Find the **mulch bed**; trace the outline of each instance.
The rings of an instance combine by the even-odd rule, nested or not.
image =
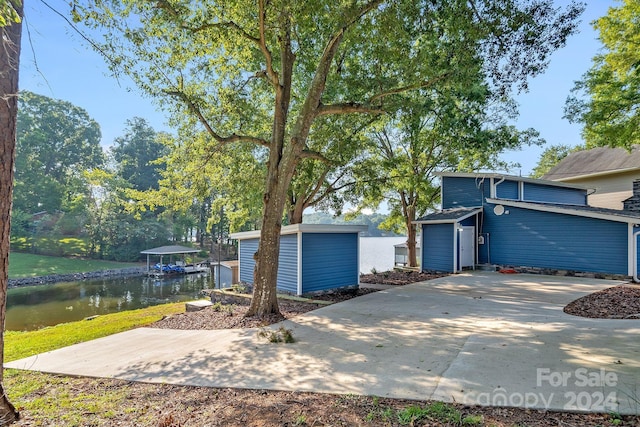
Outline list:
[[[572,315],[590,318],[613,319],[640,319],[640,287],[621,285],[596,292],[573,301],[564,308],[564,312]]]
[[[382,284],[391,285],[402,285],[435,279],[438,278],[447,276],[448,274],[435,273],[429,272],[405,271],[397,271],[389,271],[372,274],[360,275],[360,283]]]

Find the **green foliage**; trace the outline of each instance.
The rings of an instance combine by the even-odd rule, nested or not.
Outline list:
[[[111,149],[111,155],[113,159],[117,176],[128,183],[132,189],[142,191],[158,188],[158,183],[161,177],[160,172],[165,167],[157,160],[167,154],[167,147],[159,141],[159,137],[153,128],[143,118],[135,117],[126,122],[125,134],[115,139],[115,144]]]
[[[222,302],[218,301],[211,306],[211,309],[217,312],[221,312],[227,314],[228,316],[232,316],[235,309],[235,305],[231,304],[223,304]]]
[[[311,224],[350,224],[367,225],[368,229],[365,233],[366,236],[371,237],[378,237],[402,235],[387,231],[381,227],[389,217],[388,215],[377,213],[369,214],[359,213],[354,215],[350,214],[336,216],[323,212],[314,212],[313,214],[304,214],[304,223]],[[401,234],[404,230],[400,230]]]
[[[133,209],[133,201],[127,196],[128,183],[112,174],[102,170],[95,170],[86,176],[92,187],[90,202],[87,209],[89,214],[86,230],[89,240],[88,255],[101,259],[110,259],[118,261],[134,261],[140,258],[140,251],[154,247],[165,245],[169,241],[170,231],[165,223],[149,212],[138,212]]]
[[[22,19],[18,11],[18,7],[21,6],[22,2],[18,0],[2,0],[0,3],[0,27],[5,27],[13,23],[21,23]]]
[[[438,207],[440,200],[440,182],[436,172],[506,168],[510,166],[499,160],[500,153],[508,149],[516,149],[528,144],[542,144],[534,130],[520,132],[504,123],[513,116],[512,104],[501,97],[499,102],[484,81],[482,70],[477,67],[475,75],[468,71],[468,81],[452,88],[450,83],[445,88],[436,85],[428,90],[419,90],[419,96],[406,96],[404,105],[394,115],[390,115],[371,132],[367,158],[359,172],[360,178],[356,189],[362,196],[361,208],[376,208],[385,201],[390,210],[389,218],[381,224],[381,228],[408,235],[408,242],[415,244],[416,236],[415,220]],[[412,250],[410,265],[418,265]]]
[[[276,330],[270,330],[263,328],[260,329],[258,333],[258,337],[266,339],[269,343],[295,343],[295,338],[294,338],[291,330],[282,326]]]
[[[635,144],[640,144],[640,48],[640,0],[623,0],[621,6],[609,8],[607,15],[596,20],[593,25],[599,32],[599,38],[604,48],[603,52],[594,57],[592,66],[575,85],[565,107],[565,115],[570,121],[584,124],[583,135],[587,148],[598,146],[617,146],[629,148]]]
[[[434,402],[423,407],[415,405],[407,407],[397,413],[398,421],[401,425],[414,425],[414,423],[426,419],[431,420],[448,425],[460,426],[461,425],[474,425],[472,424],[464,424],[463,421],[462,413],[452,405],[440,402]],[[473,422],[474,420],[470,418],[469,422]]]
[[[78,197],[87,197],[89,190],[83,175],[84,171],[103,166],[104,157],[100,144],[101,135],[99,126],[83,109],[65,101],[57,100],[23,90],[20,95],[17,123],[16,163],[14,198],[14,208],[31,213],[46,211],[68,210],[72,208],[70,204]]]
[[[11,235],[15,237],[27,237],[32,235],[32,215],[17,208],[13,208],[11,214]]]
[[[26,277],[32,277],[43,276],[53,274],[63,274],[114,269],[118,269],[136,266],[139,264],[124,263],[78,258],[68,258],[38,255],[23,253],[12,251],[9,256],[9,278],[14,279]],[[74,247],[86,244],[76,239],[69,239],[69,241],[59,241],[67,247]]]
[[[563,159],[572,152],[581,150],[582,146],[573,147],[566,145],[554,145],[545,149],[541,155],[536,165],[532,171],[531,176],[533,178],[541,178]]]
[[[125,73],[170,112],[182,138],[174,143],[177,153],[167,160],[166,191],[158,190],[156,205],[192,206],[182,200],[213,198],[212,204],[224,204],[234,229],[261,215],[255,203],[262,203],[262,236],[277,243],[285,207],[310,204],[330,186],[339,187],[343,166],[363,167],[354,158],[361,148],[358,136],[363,123],[345,118],[360,114],[370,120],[390,111],[393,115],[404,102],[403,94],[440,87],[443,94],[477,81],[478,74],[484,76],[493,93],[501,97],[515,88],[526,88],[527,79],[544,71],[549,55],[572,34],[582,7],[572,4],[563,10],[555,7],[552,0],[507,0],[478,2],[415,0],[352,2],[337,2],[332,0],[191,2],[186,0],[152,2],[137,0],[126,2],[72,2],[74,19],[104,31],[105,41],[99,46],[115,74]],[[270,260],[278,251],[278,244],[261,246],[256,261],[257,279],[254,295],[275,287],[275,266]],[[315,160],[332,167],[317,166]]]

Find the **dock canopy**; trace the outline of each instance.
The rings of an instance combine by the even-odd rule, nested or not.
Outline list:
[[[183,246],[175,245],[171,245],[167,246],[163,246],[146,250],[140,252],[147,255],[147,273],[151,272],[150,255],[160,256],[160,269],[164,265],[163,260],[164,256],[180,255],[191,254],[200,252],[200,250]]]
[[[141,251],[141,254],[154,255],[165,255],[180,254],[197,253],[201,250],[192,248],[176,245],[171,245],[169,246],[163,246],[143,251]]]

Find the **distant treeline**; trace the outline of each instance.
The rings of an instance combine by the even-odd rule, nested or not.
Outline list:
[[[355,217],[347,217],[349,220],[345,219],[345,215],[341,215],[336,217],[330,214],[321,212],[317,212],[312,214],[305,214],[303,217],[303,223],[310,224],[349,224],[368,225],[368,231],[363,235],[369,237],[387,237],[402,236],[391,231],[383,230],[378,228],[381,223],[387,219],[387,215],[378,213],[368,214],[360,214]]]

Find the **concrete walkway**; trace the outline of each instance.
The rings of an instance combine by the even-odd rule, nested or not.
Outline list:
[[[611,281],[530,275],[504,275],[479,271],[377,292],[310,312],[283,323],[298,341],[294,344],[269,344],[258,338],[256,330],[181,331],[141,328],[9,363],[5,367],[84,376],[109,377],[137,381],[218,387],[256,388],[373,395],[401,398],[442,400],[476,404],[635,414],[640,412],[640,320],[599,320],[574,317],[562,312],[563,305],[579,297],[617,284]]]

